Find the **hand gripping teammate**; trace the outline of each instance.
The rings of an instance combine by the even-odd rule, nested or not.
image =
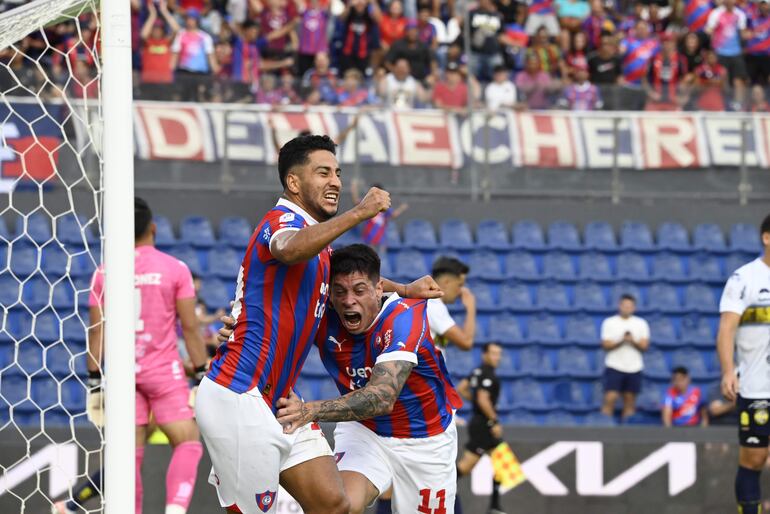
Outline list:
[[[174,448],[166,477],[166,514],[184,514],[189,506],[195,485],[198,464],[203,451],[198,430],[190,404],[191,392],[177,345],[176,321],[180,320],[187,349],[195,369],[196,381],[200,382],[205,372],[206,356],[204,344],[200,336],[195,308],[196,297],[191,273],[186,265],[177,259],[154,248],[155,226],[150,208],[144,200],[135,198],[135,296],[137,309],[136,338],[136,492],[135,512],[141,514],[142,502],[141,467],[150,412]],[[88,370],[90,391],[87,405],[89,418],[100,427],[103,421],[100,366],[102,350],[102,315],[104,276],[101,267],[94,274],[89,302],[90,314]]]
[[[336,217],[341,191],[340,169],[335,154],[335,145],[329,137],[309,135],[295,138],[282,147],[279,156],[279,177],[284,190],[283,196],[258,225],[247,248],[239,275],[232,315],[236,324],[232,336],[218,350],[206,378],[201,383],[196,402],[196,415],[212,461],[211,483],[216,486],[221,505],[229,511],[247,514],[272,511],[279,483],[299,502],[306,514],[325,513],[347,513],[349,506],[330,449],[317,424],[307,422],[292,434],[285,434],[275,417],[278,399],[287,396],[295,383],[325,312],[329,286],[330,243],[346,231],[390,207],[389,194],[373,187],[356,207]],[[419,284],[401,285],[388,282],[389,290],[410,291],[426,298],[440,296],[440,291],[432,280],[423,280]]]

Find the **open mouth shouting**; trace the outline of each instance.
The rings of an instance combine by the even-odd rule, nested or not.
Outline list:
[[[338,207],[339,197],[339,191],[329,191],[324,194],[323,198],[325,203],[330,206],[336,208]]]
[[[362,317],[360,313],[353,311],[343,311],[343,323],[346,329],[347,330],[352,333],[359,331],[362,327]]]

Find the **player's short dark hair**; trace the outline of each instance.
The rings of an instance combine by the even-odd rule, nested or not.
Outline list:
[[[470,269],[468,266],[456,258],[444,256],[440,256],[434,263],[432,269],[432,277],[437,278],[446,274],[459,277],[460,276],[468,273]]]
[[[492,346],[501,347],[500,343],[496,342],[487,342],[482,345],[482,354],[486,354],[489,350]]]
[[[764,219],[761,224],[760,229],[760,236],[766,233],[770,233],[770,214],[768,214]]]
[[[152,221],[152,212],[146,201],[138,197],[135,197],[135,239],[138,239],[146,234]]]
[[[672,370],[672,374],[679,374],[687,376],[689,375],[689,373],[688,369],[684,366],[677,366]]]
[[[353,244],[333,251],[331,258],[330,269],[331,281],[338,275],[346,275],[357,272],[365,274],[372,282],[376,283],[380,277],[380,259],[376,251],[364,244]]]
[[[625,293],[620,296],[620,301],[628,300],[636,304],[636,299],[634,295],[627,293]]]
[[[319,150],[325,150],[335,154],[336,152],[336,145],[330,137],[325,135],[300,135],[286,143],[279,151],[278,163],[279,177],[282,187],[286,189],[286,178],[290,170],[296,166],[307,164],[309,154],[314,151]]]

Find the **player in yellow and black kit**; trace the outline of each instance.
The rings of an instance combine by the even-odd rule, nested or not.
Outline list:
[[[457,473],[458,479],[469,474],[484,454],[493,451],[502,441],[502,429],[497,416],[496,405],[500,391],[500,382],[496,374],[496,370],[502,357],[502,349],[498,344],[488,343],[483,346],[482,353],[482,365],[472,371],[468,378],[464,379],[458,386],[458,391],[473,403],[473,416],[468,426],[469,438],[465,451],[457,465]],[[493,480],[493,491],[490,505],[489,514],[503,514],[500,504],[499,491],[500,483]],[[455,502],[455,514],[461,514],[462,510],[460,505],[458,496]]]
[[[738,468],[734,489],[740,514],[759,514],[761,510],[760,473],[768,457],[768,445],[770,441],[770,215],[763,220],[760,231],[764,254],[760,257],[736,270],[727,282],[720,303],[720,322],[717,344],[722,373],[722,393],[729,401],[735,401],[738,414],[740,447]],[[737,349],[738,368],[734,366],[734,353]]]

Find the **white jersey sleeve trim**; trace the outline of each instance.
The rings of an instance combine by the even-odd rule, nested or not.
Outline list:
[[[375,365],[382,363],[396,361],[407,361],[417,365],[418,362],[417,355],[414,353],[406,351],[395,351],[382,354],[375,360]]]
[[[272,253],[272,246],[275,239],[279,234],[290,231],[298,231],[301,229],[294,227],[286,227],[280,229],[271,235],[269,242],[269,247]]]

